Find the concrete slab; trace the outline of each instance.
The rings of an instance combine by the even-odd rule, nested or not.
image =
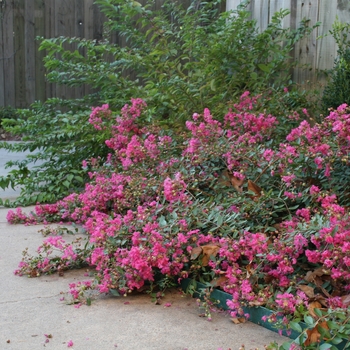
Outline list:
[[[283,343],[286,339],[273,332],[251,323],[235,325],[230,320],[229,315],[223,312],[215,312],[211,322],[199,316],[199,310],[194,299],[183,295],[175,289],[167,293],[161,305],[154,305],[147,294],[137,294],[126,297],[116,297],[106,296],[98,298],[91,306],[83,306],[78,309],[61,301],[62,293],[68,292],[68,284],[87,279],[85,270],[69,271],[62,277],[54,275],[36,278],[18,277],[13,274],[21,258],[21,253],[27,246],[30,252],[34,252],[44,239],[38,231],[42,226],[9,225],[6,221],[7,209],[0,209],[0,272],[1,278],[0,287],[0,350],[33,350],[45,347],[49,349],[66,349],[70,339],[74,342],[73,349],[85,350],[96,349],[102,350],[113,349],[195,350],[239,349],[242,343],[246,349],[262,349],[272,341]],[[171,307],[164,307],[165,303],[171,303]],[[25,208],[26,212],[33,208]],[[44,335],[52,335],[51,339]]]

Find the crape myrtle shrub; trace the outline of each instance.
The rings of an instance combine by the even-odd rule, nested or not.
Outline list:
[[[271,142],[278,131],[276,117],[254,111],[260,96],[251,96],[247,90],[220,123],[207,108],[185,123],[189,133],[171,135],[160,128],[140,121],[147,108],[143,99],[133,99],[131,104],[123,106],[120,116],[115,117],[107,105],[94,108],[89,120],[98,134],[109,128],[112,135],[105,143],[111,151],[103,165],[96,159],[85,161],[91,181],[81,193],[73,193],[54,204],[37,205],[33,213],[26,215],[19,209],[7,213],[9,223],[36,223],[67,222],[81,224],[88,236],[84,247],[81,242],[68,244],[57,229],[46,232],[51,234],[38,249],[38,255],[32,256],[25,252],[16,274],[34,276],[88,264],[94,271],[94,279],[69,286],[73,302],[90,304],[89,290],[122,295],[149,285],[149,289],[162,288],[188,277],[216,286],[231,294],[233,299],[227,303],[234,317],[242,313],[242,306],[266,306],[276,311],[269,321],[301,331],[298,321],[305,320],[311,329],[295,341],[300,344],[327,339],[336,343],[348,337],[350,275],[349,194],[348,168],[349,164],[350,108],[342,104],[321,122],[313,125],[299,117],[299,125],[291,130],[284,141],[278,144]]]
[[[282,29],[281,22],[289,11],[283,10],[274,14],[268,27],[261,33],[243,4],[236,11],[220,13],[220,1],[194,2],[187,8],[175,1],[167,1],[159,11],[152,10],[152,0],[142,6],[136,1],[116,0],[96,0],[107,18],[105,25],[106,37],[115,32],[126,42],[123,47],[108,41],[99,41],[63,37],[41,40],[40,49],[46,52],[45,63],[48,81],[73,87],[85,84],[91,87],[92,94],[78,100],[66,100],[52,98],[45,102],[35,102],[29,110],[20,110],[18,119],[5,121],[6,129],[14,135],[22,135],[24,143],[12,145],[3,142],[0,146],[13,152],[29,150],[35,153],[23,161],[6,163],[9,168],[13,167],[8,176],[0,177],[0,187],[19,186],[24,190],[13,205],[23,205],[52,202],[82,188],[84,182],[88,180],[88,175],[81,167],[81,160],[100,157],[104,162],[108,151],[103,141],[111,137],[110,130],[106,129],[99,135],[87,121],[92,107],[108,103],[112,110],[118,110],[135,95],[147,101],[148,109],[143,118],[164,128],[183,129],[184,123],[192,113],[208,108],[220,119],[224,113],[245,90],[262,94],[266,97],[261,99],[259,109],[282,119],[292,111],[301,112],[302,108],[310,108],[313,104],[309,94],[290,82],[290,73],[293,65],[289,55],[295,43],[310,33],[314,27],[309,26],[308,21],[303,21],[297,29]],[[280,122],[280,135],[283,140],[288,129]]]

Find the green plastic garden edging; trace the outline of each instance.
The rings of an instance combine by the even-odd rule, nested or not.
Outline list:
[[[272,323],[267,322],[262,319],[263,316],[269,316],[274,313],[271,310],[261,306],[257,307],[243,307],[244,313],[249,313],[249,321],[259,325],[274,332],[278,332],[278,329],[275,328]],[[186,293],[188,293],[189,288],[196,290],[192,297],[201,298],[203,295],[202,291],[209,287],[200,282],[188,278],[186,279],[182,279],[180,283],[182,290]],[[214,288],[210,295],[212,300],[216,301],[216,306],[227,311],[228,307],[226,303],[227,300],[232,300],[232,295],[229,294],[218,289]],[[281,334],[295,340],[300,335],[301,334],[294,330],[291,330],[291,333],[288,335],[284,329]],[[344,349],[346,342],[344,341],[337,345],[331,344],[340,350]],[[306,324],[301,322],[300,325],[302,329],[307,328]]]

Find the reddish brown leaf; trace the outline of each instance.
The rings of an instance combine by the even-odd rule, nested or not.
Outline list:
[[[262,189],[252,181],[250,180],[248,180],[248,191],[254,192],[257,195],[253,197],[253,199],[256,198],[262,197],[261,196]]]
[[[318,330],[318,327],[321,327],[327,330],[329,329],[328,325],[327,325],[326,321],[324,321],[320,323],[316,327],[312,329],[308,329],[306,332],[307,334],[307,338],[305,342],[304,343],[305,346],[308,346],[315,343],[319,343],[321,336],[321,335]]]
[[[226,283],[228,280],[229,279],[225,276],[221,276],[217,278],[216,278],[211,281],[211,285],[214,287],[223,287]]]
[[[318,319],[319,317],[315,314],[314,309],[321,309],[322,307],[321,303],[317,301],[312,301],[314,302],[310,302],[308,306],[308,310],[310,314],[313,318]]]
[[[240,179],[232,175],[231,174],[230,179],[231,183],[234,188],[239,192],[241,193],[243,191],[244,179]]]
[[[346,308],[347,307],[350,306],[350,295],[346,295],[341,297],[342,301],[342,302]]]
[[[211,257],[215,257],[219,251],[220,249],[220,247],[216,245],[210,245],[210,244],[201,247],[203,251],[202,267],[203,266],[207,266],[209,262]]]
[[[231,318],[231,321],[236,324],[246,323],[244,322],[246,322],[246,318],[242,317],[238,317],[240,318]]]
[[[313,298],[315,296],[314,293],[314,288],[307,285],[299,285],[298,288],[303,292],[310,298]]]
[[[264,301],[258,301],[257,300],[249,302],[249,306],[262,306],[266,304],[266,303],[265,299]]]
[[[198,258],[198,257],[202,252],[202,248],[200,247],[196,247],[192,249],[190,259],[193,260],[197,258]]]
[[[230,173],[228,169],[225,169],[221,174],[218,181],[222,186],[229,186],[227,187],[233,186],[237,191],[241,193],[243,190],[243,186],[245,181],[234,176],[232,175],[234,174]]]
[[[330,271],[323,267],[319,267],[321,268],[318,268],[313,271],[308,271],[306,274],[304,278],[305,281],[310,282],[315,282],[317,277],[323,276],[325,275],[329,275],[330,273]]]

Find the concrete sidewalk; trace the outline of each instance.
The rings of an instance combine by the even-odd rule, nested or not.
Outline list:
[[[21,259],[21,253],[26,247],[33,254],[44,238],[38,231],[42,226],[9,225],[6,220],[8,209],[2,208],[0,212],[0,272],[1,278],[0,287],[0,350],[35,350],[43,348],[52,349],[66,349],[71,339],[74,345],[70,349],[83,350],[107,350],[111,349],[132,350],[138,349],[145,350],[211,350],[226,349],[238,350],[243,343],[246,349],[264,349],[264,345],[276,341],[281,344],[288,339],[250,322],[235,325],[224,311],[213,313],[211,322],[199,315],[199,310],[194,299],[183,295],[180,291],[174,290],[167,293],[161,305],[154,305],[147,294],[137,294],[126,297],[116,297],[108,296],[100,297],[89,306],[75,307],[59,300],[69,288],[69,283],[85,280],[86,269],[67,272],[61,277],[54,275],[36,278],[18,277],[13,274]],[[170,303],[171,307],[165,307],[165,303]],[[17,195],[15,190],[10,197]],[[29,207],[25,211],[33,209]]]

